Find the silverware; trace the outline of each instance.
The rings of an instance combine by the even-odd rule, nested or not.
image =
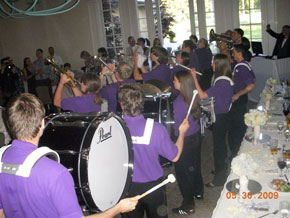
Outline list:
[[[287,185],[290,186],[290,183],[286,174],[284,174],[285,177],[287,181]]]
[[[276,214],[280,211],[278,210],[273,211],[275,212],[268,213],[257,218],[261,218],[272,214]]]

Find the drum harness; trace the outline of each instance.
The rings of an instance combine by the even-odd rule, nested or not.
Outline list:
[[[211,109],[210,114],[210,118],[207,117],[205,113],[203,113],[201,119],[200,117],[201,134],[204,135],[204,129],[209,127],[211,125],[216,121],[216,118],[214,108],[214,99],[215,98],[211,97],[210,105]],[[226,76],[220,76],[213,81],[213,85],[215,85],[217,81],[221,80],[225,80],[229,81],[231,86],[233,86],[234,85],[233,80]],[[209,110],[201,104],[201,108],[205,111]],[[232,103],[229,108],[230,111],[232,105]],[[244,65],[247,65],[243,63],[241,63]]]
[[[150,118],[147,118],[145,127],[143,136],[131,136],[133,144],[142,144],[149,145],[150,143],[150,141],[152,133],[154,122],[154,120]]]
[[[52,155],[55,160],[59,163],[60,159],[58,153],[54,151],[47,147],[42,147],[38,148],[29,154],[26,158],[23,163],[19,165],[17,164],[6,163],[2,162],[2,158],[7,149],[11,147],[11,145],[7,145],[0,148],[0,173],[14,175],[28,178],[30,175],[31,171],[34,166],[43,156]]]

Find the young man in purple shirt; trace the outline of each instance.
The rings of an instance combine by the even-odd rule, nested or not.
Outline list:
[[[248,62],[244,60],[244,56],[246,53],[244,46],[240,44],[236,44],[238,45],[234,45],[233,54],[234,59],[237,63],[234,68],[233,72],[234,90],[234,94],[232,98],[233,103],[229,114],[230,118],[228,139],[230,147],[232,153],[232,157],[236,156],[238,152],[243,138],[247,128],[244,121],[244,115],[247,111],[247,106],[248,98],[247,94],[253,90],[255,86],[255,82],[256,78]]]
[[[117,91],[119,86],[124,83],[135,83],[137,82],[133,79],[130,79],[132,75],[133,71],[132,67],[128,64],[125,62],[123,62],[119,64],[116,70],[115,77],[117,81],[117,82],[111,85],[106,86],[102,88],[99,92],[102,97],[108,101],[108,110],[109,112],[113,112],[115,113],[117,109]]]
[[[41,136],[45,125],[44,120],[45,110],[40,100],[33,95],[25,93],[18,96],[11,101],[6,109],[5,115],[10,133],[14,139],[11,146],[5,152],[2,157],[1,161],[3,165],[9,166],[9,164],[17,169],[16,172],[10,171],[10,173],[2,169],[0,175],[0,218],[9,217],[33,218],[39,217],[43,217],[47,218],[56,217],[84,218],[78,202],[74,187],[73,178],[66,168],[57,162],[43,156],[30,168],[25,167],[25,161],[30,154],[37,150],[39,139]],[[123,200],[118,204],[105,212],[90,216],[92,218],[113,217],[119,213],[133,210],[138,201],[138,197]],[[31,170],[29,175],[19,174],[22,170],[21,166],[27,170]]]
[[[137,194],[141,194],[163,181],[163,171],[159,161],[158,156],[160,155],[174,162],[178,160],[182,152],[184,136],[189,126],[187,120],[183,120],[179,128],[179,136],[175,145],[171,140],[166,128],[162,124],[155,122],[151,119],[145,119],[141,113],[144,107],[144,97],[140,87],[135,84],[124,84],[119,87],[118,94],[118,99],[124,114],[124,119],[126,122],[131,134],[134,148],[134,161],[133,182],[130,187],[129,196],[134,196]],[[168,217],[167,208],[165,187],[162,187],[149,195],[141,199],[137,205],[135,211],[122,215],[123,217],[132,218],[143,218],[145,210],[148,218]]]
[[[169,55],[166,49],[161,47],[155,47],[152,52],[151,55],[151,60],[155,62],[157,66],[152,71],[148,72],[146,70],[142,65],[141,69],[143,73],[144,74],[140,74],[138,70],[138,56],[134,56],[134,79],[137,80],[142,80],[146,82],[146,81],[151,80],[159,80],[163,82],[172,87],[173,87],[173,76],[172,72],[167,64],[168,64],[168,61]]]
[[[190,40],[184,40],[182,46],[182,51],[184,51],[190,54],[190,59],[189,68],[194,68],[198,71],[200,71],[200,66],[199,62],[198,57],[194,49],[194,45],[192,41]]]

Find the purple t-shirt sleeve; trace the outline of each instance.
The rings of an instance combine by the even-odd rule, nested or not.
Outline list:
[[[158,151],[160,155],[170,160],[173,160],[176,156],[178,152],[178,149],[176,145],[172,142],[166,129],[162,124],[155,123],[155,125],[158,125],[158,129],[156,128],[158,130],[153,130],[154,132],[157,131],[159,136],[158,135],[159,140],[158,147]]]
[[[76,102],[75,97],[70,97],[72,98],[67,98],[62,100],[61,103],[61,108],[64,110],[70,110],[74,111],[75,110],[77,106],[76,107]]]
[[[51,191],[49,194],[58,213],[60,218],[79,218],[83,217],[83,215],[79,205],[78,202],[74,187],[74,182],[69,172],[65,169],[60,173],[55,181],[55,183],[51,185]]]
[[[207,93],[208,97],[216,97],[219,92],[219,84],[221,83],[217,83],[217,84],[211,87],[205,91]]]
[[[247,67],[243,66],[241,66],[239,70],[241,71],[239,75],[240,79],[247,85],[254,84],[255,82],[255,75],[251,72],[253,71],[249,71]]]

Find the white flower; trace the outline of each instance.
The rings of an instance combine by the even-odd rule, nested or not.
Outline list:
[[[245,114],[244,116],[245,120],[245,123],[246,125],[251,127],[265,125],[267,121],[267,115],[265,113],[255,109],[256,110],[250,110],[250,112]]]
[[[257,171],[258,166],[253,159],[251,155],[244,153],[242,153],[234,158],[232,161],[231,166],[234,173],[239,176],[250,176],[256,174],[256,169]]]

